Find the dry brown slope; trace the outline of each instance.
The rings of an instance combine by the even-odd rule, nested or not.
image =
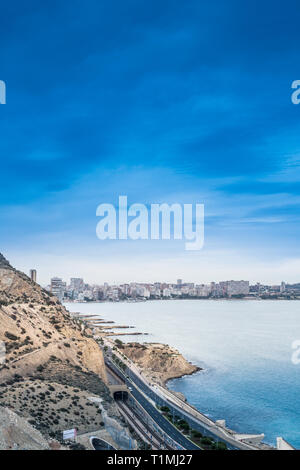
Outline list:
[[[96,342],[84,331],[80,322],[71,319],[68,313],[58,300],[32,281],[24,274],[12,268],[4,257],[0,254],[0,340],[5,341],[6,351],[6,363],[8,368],[2,369],[0,375],[0,383],[12,374],[27,375],[32,373],[39,365],[47,362],[52,355],[62,360],[68,360],[71,364],[79,366],[85,370],[94,372],[106,380],[105,368],[102,354]]]
[[[106,374],[102,352],[90,333],[79,320],[73,320],[58,300],[31,280],[24,274],[14,269],[2,255],[0,255],[0,341],[5,342],[6,356],[4,364],[0,364],[0,410],[2,414],[13,410],[20,416],[30,421],[38,429],[48,441],[50,436],[60,440],[62,429],[76,426],[82,431],[99,428],[102,420],[101,413],[97,412],[87,398],[92,395],[100,398],[109,415],[115,415],[115,410],[106,383]],[[7,436],[7,448],[19,444],[20,433],[24,432],[23,421],[19,420],[20,428],[6,428],[0,421],[0,436]],[[24,446],[35,447],[33,442],[26,442],[26,431],[24,436]],[[65,401],[68,406],[62,406]],[[35,448],[39,448],[38,443]]]

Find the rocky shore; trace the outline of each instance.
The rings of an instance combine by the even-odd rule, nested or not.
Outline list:
[[[116,339],[115,343],[122,353],[134,362],[148,379],[165,387],[167,381],[187,375],[193,374],[202,369],[197,366],[187,361],[177,349],[168,345],[159,343],[141,343],[135,342],[125,343]],[[108,321],[92,315],[83,315],[78,312],[73,312],[71,315],[75,318],[80,319],[93,333],[95,338],[132,335],[146,335],[149,333],[131,332],[126,332],[122,333],[114,331],[116,329],[133,329],[135,326],[121,325],[115,325],[113,321]]]
[[[186,375],[190,375],[202,369],[187,361],[179,352],[178,350],[168,345],[157,343],[140,343],[132,342],[118,344],[118,348],[139,367],[142,372],[148,379],[161,385],[165,386],[168,380],[181,377]]]

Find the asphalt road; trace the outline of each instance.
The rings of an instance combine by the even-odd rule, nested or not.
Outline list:
[[[157,395],[153,389],[145,384],[134,372],[127,368],[127,373],[130,377],[133,382],[151,399],[161,406],[167,406],[173,412],[174,416],[178,416],[183,419],[194,429],[202,433],[203,435],[211,437],[217,441],[221,441],[226,443],[228,449],[235,450],[249,450],[249,448],[241,442],[237,443],[232,439],[223,439],[212,431],[209,430],[197,420],[191,416],[190,416],[178,407],[174,406],[173,404]]]
[[[133,383],[137,385],[139,389],[156,403],[161,406],[167,406],[173,412],[174,416],[177,416],[184,420],[194,429],[200,432],[205,436],[211,437],[216,441],[221,441],[226,443],[228,449],[233,450],[249,450],[249,446],[241,442],[237,443],[234,439],[229,437],[225,439],[207,428],[199,421],[168,401],[159,396],[156,392],[143,381],[130,369],[127,366],[125,373],[116,368],[117,372],[122,375],[122,379],[126,382],[127,385],[133,388]],[[200,449],[183,436],[184,437],[185,445],[182,444],[183,441],[176,438],[176,441],[180,443],[184,447],[188,449]],[[147,399],[135,388],[136,395],[132,394],[139,400],[143,400],[142,404],[146,406]],[[173,425],[163,417],[151,403],[150,404],[154,409],[156,413],[174,429]],[[182,435],[177,429],[177,434]],[[174,439],[173,435],[170,436]],[[127,376],[129,376],[129,381],[127,377]],[[185,446],[189,445],[189,447]]]
[[[135,386],[134,382],[127,378],[126,374],[122,372],[106,357],[105,360],[110,368],[118,375],[122,377],[127,386],[132,388],[131,394],[142,406],[155,421],[162,430],[176,442],[182,447],[189,450],[202,450],[194,444],[175,428],[149,401]],[[132,377],[133,381],[136,378],[138,381],[137,377]],[[137,384],[139,386],[141,385]]]

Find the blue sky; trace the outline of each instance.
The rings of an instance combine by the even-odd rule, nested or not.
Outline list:
[[[291,103],[291,82],[300,78],[299,45],[300,12],[296,1],[254,1],[246,6],[240,1],[152,1],[148,3],[137,1],[29,1],[9,1],[0,6],[3,22],[0,33],[0,78],[7,84],[7,105],[0,105],[0,134],[1,177],[0,194],[0,250],[20,269],[38,268],[40,282],[46,284],[51,276],[83,276],[90,282],[118,282],[138,280],[173,280],[178,277],[199,282],[232,278],[243,278],[268,282],[300,281],[299,215],[300,191],[300,107]],[[180,241],[101,241],[96,238],[96,207],[103,202],[117,203],[118,195],[127,194],[130,203],[205,203],[205,248],[200,252],[185,252]]]

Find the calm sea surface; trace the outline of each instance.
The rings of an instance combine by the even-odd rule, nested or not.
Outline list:
[[[92,314],[96,314],[103,319],[116,321],[116,325],[130,325],[135,327],[134,331],[147,332],[149,336],[120,336],[123,341],[134,341],[163,342],[176,347],[186,358],[204,369],[196,374],[171,381],[168,385],[171,389],[182,392],[193,405],[213,419],[226,419],[227,425],[238,432],[257,433],[265,433],[265,441],[274,445],[277,436],[281,436],[300,449],[300,365],[294,365],[291,360],[293,340],[300,339],[300,301],[247,301],[177,300],[175,301],[152,301],[136,303],[68,304],[68,310]],[[127,330],[115,330],[122,332]]]

